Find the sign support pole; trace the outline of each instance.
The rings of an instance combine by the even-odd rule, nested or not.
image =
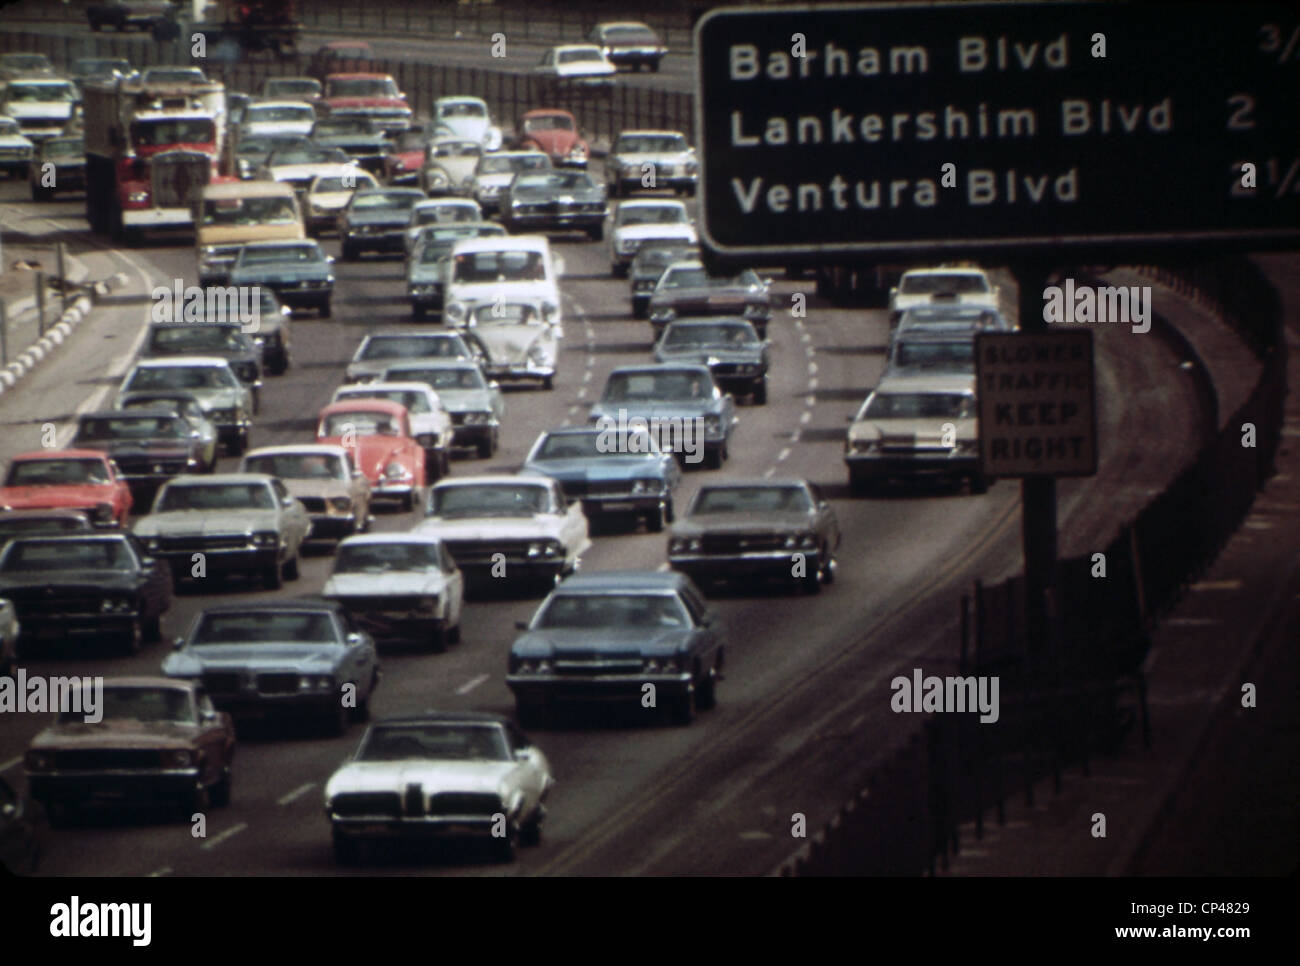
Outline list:
[[[1050,647],[1051,601],[1056,591],[1058,550],[1056,478],[1048,475],[1029,475],[1021,479],[1022,525],[1022,542],[1025,582],[1025,624],[1028,651],[1043,652]],[[1045,333],[1049,328],[1043,316],[1043,294],[1051,275],[1050,262],[1026,259],[1013,267],[1018,289],[1017,315],[1022,333]]]

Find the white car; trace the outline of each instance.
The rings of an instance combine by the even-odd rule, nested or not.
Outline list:
[[[562,313],[558,285],[559,269],[547,238],[539,235],[521,235],[502,238],[478,238],[456,241],[444,269],[444,321],[450,324],[461,324],[477,306],[520,300],[536,302],[542,306],[548,322],[562,324]]]
[[[481,144],[473,140],[454,136],[439,138],[426,146],[425,158],[418,177],[419,186],[429,195],[458,194],[468,193],[472,186],[474,172],[480,159],[484,153]]]
[[[436,481],[449,473],[449,454],[453,444],[454,429],[452,420],[436,391],[425,382],[374,382],[345,385],[337,388],[331,402],[361,398],[375,398],[391,400],[406,407],[410,421],[411,433],[426,451],[426,474],[429,481]]]
[[[30,139],[43,139],[60,134],[73,117],[74,107],[79,98],[76,88],[71,81],[59,77],[23,76],[0,84],[0,113],[16,119],[23,134]]]
[[[311,183],[306,193],[304,206],[308,232],[314,234],[333,229],[337,224],[338,216],[347,205],[356,190],[379,189],[379,185],[374,176],[352,165],[338,165],[338,170],[333,173],[318,175]]]
[[[209,82],[205,73],[201,68],[194,66],[157,66],[146,68],[141,74],[140,83],[145,86],[163,86],[187,84],[205,84]]]
[[[459,641],[463,606],[464,578],[441,540],[427,535],[406,533],[384,533],[350,537],[340,542],[331,575],[326,582],[320,596],[339,603],[354,623],[377,639],[417,640],[433,650],[442,651],[447,643]]]
[[[411,531],[442,538],[468,579],[544,584],[549,588],[580,567],[582,556],[591,545],[587,520],[580,502],[568,503],[557,480],[541,477],[486,475],[441,481],[431,490],[424,520]]]
[[[470,223],[479,223],[484,221],[483,213],[477,202],[467,198],[437,198],[417,203],[411,208],[409,227],[406,232],[404,241],[406,253],[409,257],[425,226],[435,224]]]
[[[606,181],[610,195],[615,197],[632,191],[670,188],[675,192],[693,195],[698,185],[699,165],[695,152],[681,132],[662,130],[633,130],[622,132],[615,141],[606,160]]]
[[[335,860],[343,866],[358,862],[363,839],[372,836],[427,839],[448,836],[472,837],[489,842],[497,860],[513,861],[517,844],[539,844],[546,800],[554,782],[546,757],[508,720],[500,716],[474,712],[430,712],[423,715],[378,721],[371,726],[354,756],[330,777],[325,788],[325,807],[331,823]]]
[[[241,136],[310,136],[316,121],[315,109],[305,101],[289,100],[268,100],[254,102],[246,106],[239,125]]]
[[[488,355],[482,366],[486,377],[499,382],[512,381],[539,381],[543,388],[551,390],[556,371],[558,352],[558,340],[563,334],[560,323],[549,320],[540,301],[513,299],[475,307],[467,319],[455,324],[463,325]]]
[[[33,159],[35,148],[33,142],[23,135],[17,121],[7,116],[0,116],[0,170],[11,176],[27,177],[29,166]]]
[[[609,233],[612,271],[616,277],[625,277],[632,261],[642,245],[648,242],[682,242],[690,244],[698,244],[698,235],[684,203],[670,199],[630,199],[618,204],[611,216],[612,225]]]
[[[587,86],[601,86],[609,84],[617,69],[600,47],[593,44],[569,44],[552,47],[544,54],[540,63],[535,69],[535,73],[559,83]]]
[[[479,144],[487,151],[499,150],[503,141],[502,130],[492,122],[486,102],[482,98],[465,96],[439,97],[434,103],[432,115],[436,133],[440,136],[452,137],[472,141]]]
[[[518,172],[550,170],[553,166],[548,155],[537,151],[502,151],[485,155],[478,161],[471,180],[470,193],[484,211],[494,211],[498,209],[499,196]]]
[[[898,286],[891,288],[889,295],[889,317],[891,326],[896,325],[905,311],[913,308],[954,306],[983,308],[998,311],[1000,307],[1000,289],[992,284],[985,270],[973,267],[941,267],[909,270],[903,273]]]
[[[363,383],[379,381],[382,374],[388,367],[401,363],[434,360],[458,360],[473,361],[473,353],[459,332],[434,329],[400,330],[395,329],[368,333],[362,340],[345,370],[345,377],[348,383]]]

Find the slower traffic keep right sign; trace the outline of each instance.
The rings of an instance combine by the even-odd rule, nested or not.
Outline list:
[[[981,471],[988,477],[1058,476],[1094,476],[1097,469],[1096,423],[1092,332],[1085,331],[1041,333],[981,333],[976,338],[977,384]]]

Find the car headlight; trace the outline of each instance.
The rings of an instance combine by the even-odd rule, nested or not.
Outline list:
[[[333,497],[329,501],[331,507],[335,510],[341,512],[345,512],[351,508],[352,502],[349,497]]]
[[[706,432],[718,432],[721,427],[721,419],[719,415],[710,413],[704,416],[704,424]]]
[[[409,293],[413,295],[433,295],[436,291],[436,285],[428,283],[412,284],[409,288]]]
[[[699,170],[699,166],[698,161],[687,161],[685,165],[685,170],[687,174],[698,174]]]
[[[660,660],[653,658],[643,659],[643,671],[646,673],[656,673],[660,671]]]
[[[854,439],[851,443],[852,452],[860,454],[870,454],[879,452],[879,440]]]
[[[618,244],[618,250],[620,254],[634,254],[637,249],[637,244],[635,240],[627,239],[621,239]]]
[[[162,759],[164,767],[175,768],[181,768],[188,767],[194,763],[194,755],[191,751],[184,749],[165,750],[162,754]]]
[[[127,194],[127,202],[133,204],[144,204],[149,201],[150,195],[148,191],[134,191]]]
[[[406,479],[412,476],[411,472],[403,465],[399,462],[393,461],[386,466],[383,474],[385,479],[392,480]]]
[[[129,599],[118,597],[106,597],[101,601],[100,612],[107,614],[129,612],[131,609],[131,603]]]
[[[429,613],[434,613],[438,608],[440,598],[435,595],[420,598],[417,603],[417,609],[422,612]]]
[[[653,322],[658,322],[667,323],[673,321],[676,317],[676,312],[672,308],[660,307],[652,309],[650,317]]]
[[[744,318],[761,318],[768,314],[769,308],[765,306],[754,304],[747,304],[743,311]]]
[[[256,532],[251,535],[251,540],[254,547],[265,548],[278,547],[280,543],[279,535],[276,532],[270,531],[264,532]]]
[[[95,522],[103,524],[111,522],[114,516],[113,509],[111,505],[107,503],[100,503],[95,506],[92,512],[92,515]]]
[[[554,557],[563,553],[563,547],[557,540],[546,540],[544,541],[535,541],[529,544],[527,553],[530,558],[543,557]]]
[[[423,433],[416,436],[416,440],[422,448],[429,448],[435,445],[436,439],[433,434]]]
[[[464,321],[468,314],[468,308],[464,303],[458,302],[453,302],[444,309],[444,314],[447,319],[452,322],[459,322]]]
[[[464,415],[464,425],[487,425],[491,420],[491,412],[466,412]]]
[[[798,535],[798,546],[804,549],[812,549],[816,547],[817,541],[817,537],[815,532],[806,532]]]
[[[694,537],[689,538],[685,537],[673,537],[669,543],[669,553],[692,553],[699,552],[701,548],[701,542],[700,538]]]
[[[632,493],[636,494],[659,493],[662,488],[662,482],[657,479],[638,479],[633,482]]]
[[[26,770],[33,772],[37,772],[50,770],[53,766],[54,756],[50,753],[35,751],[28,751],[24,757],[24,763]]]
[[[478,187],[478,193],[484,197],[493,197],[499,195],[503,186],[496,184],[485,184]]]
[[[588,152],[586,146],[580,143],[574,145],[574,146],[569,153],[569,158],[574,160],[587,158]]]
[[[160,539],[156,537],[150,537],[144,540],[145,547],[148,552],[155,553],[160,550],[161,544]]]

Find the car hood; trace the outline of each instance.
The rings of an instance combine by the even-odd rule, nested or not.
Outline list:
[[[448,540],[489,540],[502,538],[529,539],[559,538],[564,518],[551,515],[535,514],[527,516],[427,518],[412,529],[414,533],[432,535]]]
[[[38,573],[25,574],[19,573],[0,575],[0,587],[7,591],[23,589],[50,589],[57,595],[80,596],[95,596],[109,590],[115,591],[133,589],[135,585],[136,575],[133,571],[113,571],[82,569],[64,570],[43,570]]]
[[[480,142],[484,140],[491,126],[489,119],[482,117],[460,117],[441,120],[437,121],[437,127],[447,132],[451,136],[465,140]]]
[[[489,391],[485,389],[437,389],[438,395],[444,407],[448,412],[479,411],[492,411],[492,399]]]
[[[693,514],[672,528],[672,536],[697,536],[706,531],[710,533],[801,532],[809,529],[813,522],[809,514],[799,511],[765,512],[761,516],[733,513]]]
[[[292,180],[296,181],[312,179],[320,175],[329,175],[335,172],[341,162],[336,161],[310,163],[274,165],[268,169],[272,179],[277,181]]]
[[[39,733],[30,745],[31,750],[46,751],[57,749],[94,750],[103,749],[181,749],[190,747],[198,732],[198,726],[172,722],[154,722],[115,719],[96,723],[71,722],[54,725]]]
[[[940,447],[944,436],[943,425],[950,422],[953,426],[955,439],[969,439],[975,435],[976,421],[972,419],[939,419],[931,417],[911,419],[868,419],[857,421],[851,425],[848,435],[850,439],[879,439]]]
[[[370,96],[368,97],[340,97],[326,98],[325,102],[332,111],[363,108],[408,108],[407,102],[400,97],[392,96]]]
[[[77,485],[55,485],[0,487],[0,507],[9,507],[15,509],[52,507],[57,506],[84,506],[113,501],[114,489],[113,484],[81,484]]]
[[[628,418],[639,417],[647,419],[656,417],[660,419],[703,415],[716,412],[718,408],[713,400],[693,401],[643,401],[601,402],[592,407],[590,416],[594,418],[605,414],[616,421],[619,417],[619,410],[625,410]]]
[[[406,456],[411,443],[406,437],[374,436],[356,436],[355,441],[355,458],[358,467],[372,483],[380,479],[386,466],[395,457]],[[317,439],[316,443],[328,445],[343,445],[341,437]],[[414,466],[406,466],[410,470],[414,471]]]
[[[614,232],[617,239],[644,241],[652,240],[659,241],[686,241],[694,243],[697,239],[695,229],[688,224],[658,224],[643,224],[627,225],[616,228]]]
[[[281,478],[289,493],[296,498],[305,496],[329,498],[339,496],[351,497],[349,485],[341,480],[331,479],[315,479]]]
[[[140,439],[94,442],[79,442],[77,447],[104,452],[116,459],[126,456],[145,456],[151,458],[164,459],[190,455],[201,444],[200,440],[179,440],[167,438]]]
[[[295,673],[323,673],[332,669],[343,655],[345,649],[336,644],[279,642],[255,643],[207,644],[196,647],[187,647],[168,656],[163,662],[162,669],[164,673],[173,676],[191,676],[207,671],[232,670],[250,668],[259,671],[285,671]]]
[[[647,153],[641,152],[634,152],[630,153],[622,153],[612,157],[611,160],[620,165],[639,166],[647,162],[659,165],[668,164],[684,164],[696,160],[695,156],[687,152],[674,152],[670,153],[654,152]]]
[[[507,761],[468,761],[411,759],[387,762],[353,762],[342,767],[329,779],[327,794],[360,791],[388,791],[403,792],[409,784],[419,784],[426,795],[442,792],[475,792],[506,794],[505,781],[518,765]]]
[[[762,353],[758,347],[751,349],[740,349],[719,346],[691,347],[661,347],[655,349],[655,359],[663,362],[707,364],[711,361],[727,363],[761,363]]]
[[[636,454],[622,455],[602,455],[598,457],[530,461],[525,464],[524,471],[530,471],[562,481],[609,481],[662,475],[658,457],[648,457]]]
[[[225,244],[234,247],[248,242],[267,240],[296,240],[305,237],[301,228],[296,222],[292,224],[279,224],[228,226],[206,226],[199,229],[198,244],[200,248],[210,245]],[[205,351],[205,355],[213,354]]]
[[[356,596],[398,596],[442,594],[446,588],[446,580],[439,573],[406,572],[388,571],[383,573],[353,573],[335,574],[328,579],[322,591],[323,597]]]
[[[536,143],[542,151],[552,155],[569,153],[579,140],[575,131],[559,129],[553,129],[526,133],[525,139]]]
[[[509,362],[523,360],[530,348],[544,338],[546,326],[541,326],[488,324],[476,326],[473,331],[487,350],[493,362]]]
[[[724,289],[701,287],[688,287],[655,292],[651,298],[654,305],[708,304],[712,306],[749,304],[753,303],[768,304],[768,296],[765,292],[733,288]]]
[[[352,195],[352,191],[340,191],[338,192],[319,192],[308,197],[308,204],[318,208],[341,209],[348,203]]]
[[[224,510],[177,510],[152,513],[137,522],[134,529],[138,536],[164,535],[225,535],[277,529],[277,515],[274,509],[259,510],[255,509]]]
[[[53,100],[51,101],[36,101],[14,102],[8,104],[5,113],[17,121],[29,118],[43,118],[66,119],[71,118],[73,103],[65,101]]]
[[[315,122],[311,120],[303,120],[301,121],[252,121],[241,124],[242,131],[245,136],[253,136],[287,134],[308,136]]]
[[[273,265],[238,268],[232,270],[230,277],[232,283],[243,284],[262,282],[309,280],[326,278],[329,274],[328,266],[322,265],[298,267],[292,264]]]
[[[409,210],[401,209],[382,208],[375,210],[359,210],[349,211],[346,215],[347,223],[353,225],[388,225],[396,227],[406,227],[410,220]]]
[[[632,656],[667,656],[680,651],[689,639],[689,630],[681,628],[668,629],[649,627],[608,627],[593,629],[561,628],[529,631],[520,636],[512,647],[512,655],[523,658],[551,658],[580,657],[596,652],[603,656],[625,655]]]
[[[493,186],[500,188],[510,183],[514,177],[514,172],[508,172],[484,174],[477,175],[474,180],[476,187]]]

